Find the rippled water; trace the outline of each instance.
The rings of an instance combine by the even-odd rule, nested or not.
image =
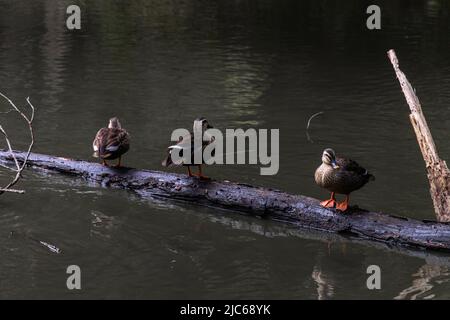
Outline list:
[[[65,27],[65,10],[70,1],[0,1],[0,90],[22,105],[28,95],[37,108],[35,152],[90,159],[93,134],[115,114],[132,135],[132,148],[125,158],[126,166],[159,169],[173,128],[190,127],[193,119],[202,114],[217,128],[280,128],[280,172],[275,176],[259,176],[259,166],[218,166],[205,169],[211,177],[261,185],[320,198],[328,196],[312,182],[322,149],[331,145],[338,153],[349,155],[375,173],[377,180],[353,195],[352,202],[364,208],[417,218],[434,218],[423,161],[408,119],[408,109],[385,53],[395,47],[403,68],[419,95],[442,158],[449,159],[448,129],[450,124],[449,7],[448,1],[378,1],[382,11],[382,30],[369,32],[365,27],[365,5],[360,1],[129,1],[82,1],[82,30],[69,32]],[[2,194],[0,218],[0,298],[262,298],[311,299],[450,298],[449,255],[404,250],[323,233],[298,230],[281,224],[247,217],[231,212],[179,203],[146,201],[127,191],[106,189],[69,177],[28,171],[21,184],[27,195]],[[10,114],[0,114],[1,120],[20,150],[27,142],[21,123]],[[66,266],[77,263],[82,269],[82,291],[66,290]],[[382,290],[372,292],[366,288],[366,268],[375,263],[382,269]],[[308,117],[317,112],[324,112],[312,120],[308,141],[305,130]],[[54,254],[41,241],[57,246],[63,252]]]

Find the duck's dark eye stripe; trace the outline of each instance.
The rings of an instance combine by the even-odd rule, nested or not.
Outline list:
[[[325,159],[326,157],[327,162],[332,163],[335,158],[333,155],[327,152],[327,153],[324,154]]]

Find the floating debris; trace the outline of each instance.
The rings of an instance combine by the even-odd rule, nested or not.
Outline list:
[[[54,245],[37,239],[22,232],[20,232],[12,230],[9,234],[9,238],[13,237],[15,235],[23,236],[25,239],[32,240],[32,241],[44,246],[52,252],[58,254],[62,252],[62,250]]]
[[[61,253],[61,250],[57,247],[53,245],[43,241],[39,241],[39,243],[48,248],[50,251],[58,254]]]

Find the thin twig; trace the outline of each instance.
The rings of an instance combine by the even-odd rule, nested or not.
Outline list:
[[[2,192],[6,192],[17,193],[22,194],[26,192],[24,190],[12,189],[7,189],[3,188],[1,189],[0,190]]]
[[[17,169],[14,169],[10,168],[10,170],[18,172],[20,167],[18,161],[14,154],[10,141],[7,134],[1,125],[0,126],[0,132],[4,135],[9,151],[13,156],[14,161]]]
[[[0,162],[0,167],[2,167],[9,170],[14,171],[15,171],[17,170],[9,166],[5,165],[1,163]]]
[[[323,114],[324,112],[322,111],[320,112],[318,112],[312,115],[309,119],[307,123],[306,132],[307,138],[309,142],[314,143],[314,142],[311,138],[309,134],[309,130],[308,132],[310,126],[311,120],[317,116]]]
[[[26,122],[28,126],[30,134],[30,140],[31,140],[24,158],[21,165],[19,163],[16,156],[11,143],[7,134],[3,127],[0,124],[0,131],[3,135],[7,144],[9,152],[14,161],[16,169],[11,168],[4,165],[0,165],[1,167],[6,168],[16,173],[14,179],[1,189],[0,187],[0,194],[3,194],[5,192],[24,193],[24,190],[11,189],[12,185],[13,186],[20,180],[22,172],[25,168],[34,143],[34,133],[32,125],[34,119],[35,111],[34,107],[30,101],[28,96],[26,100],[31,110],[31,114],[29,117],[20,110],[7,96],[0,92],[0,96],[2,96],[12,106],[13,110],[17,112]]]
[[[319,115],[325,113],[322,111],[320,112],[318,112],[312,115],[309,119],[307,123],[307,129],[306,127],[307,131],[309,129],[311,120],[315,117]]]

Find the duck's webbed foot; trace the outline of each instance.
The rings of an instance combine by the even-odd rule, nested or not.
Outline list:
[[[336,205],[335,193],[333,192],[332,191],[330,199],[320,202],[320,205],[324,207],[330,208],[334,208]]]
[[[349,195],[346,195],[346,197],[344,201],[340,203],[339,202],[336,206],[336,209],[344,212],[345,211],[348,209],[349,205]]]
[[[324,207],[330,208],[334,208],[336,205],[336,201],[333,199],[330,199],[320,202],[320,205]]]
[[[200,164],[198,167],[198,173],[194,175],[197,177],[201,179],[202,180],[211,180],[210,178],[202,174],[202,168]]]

